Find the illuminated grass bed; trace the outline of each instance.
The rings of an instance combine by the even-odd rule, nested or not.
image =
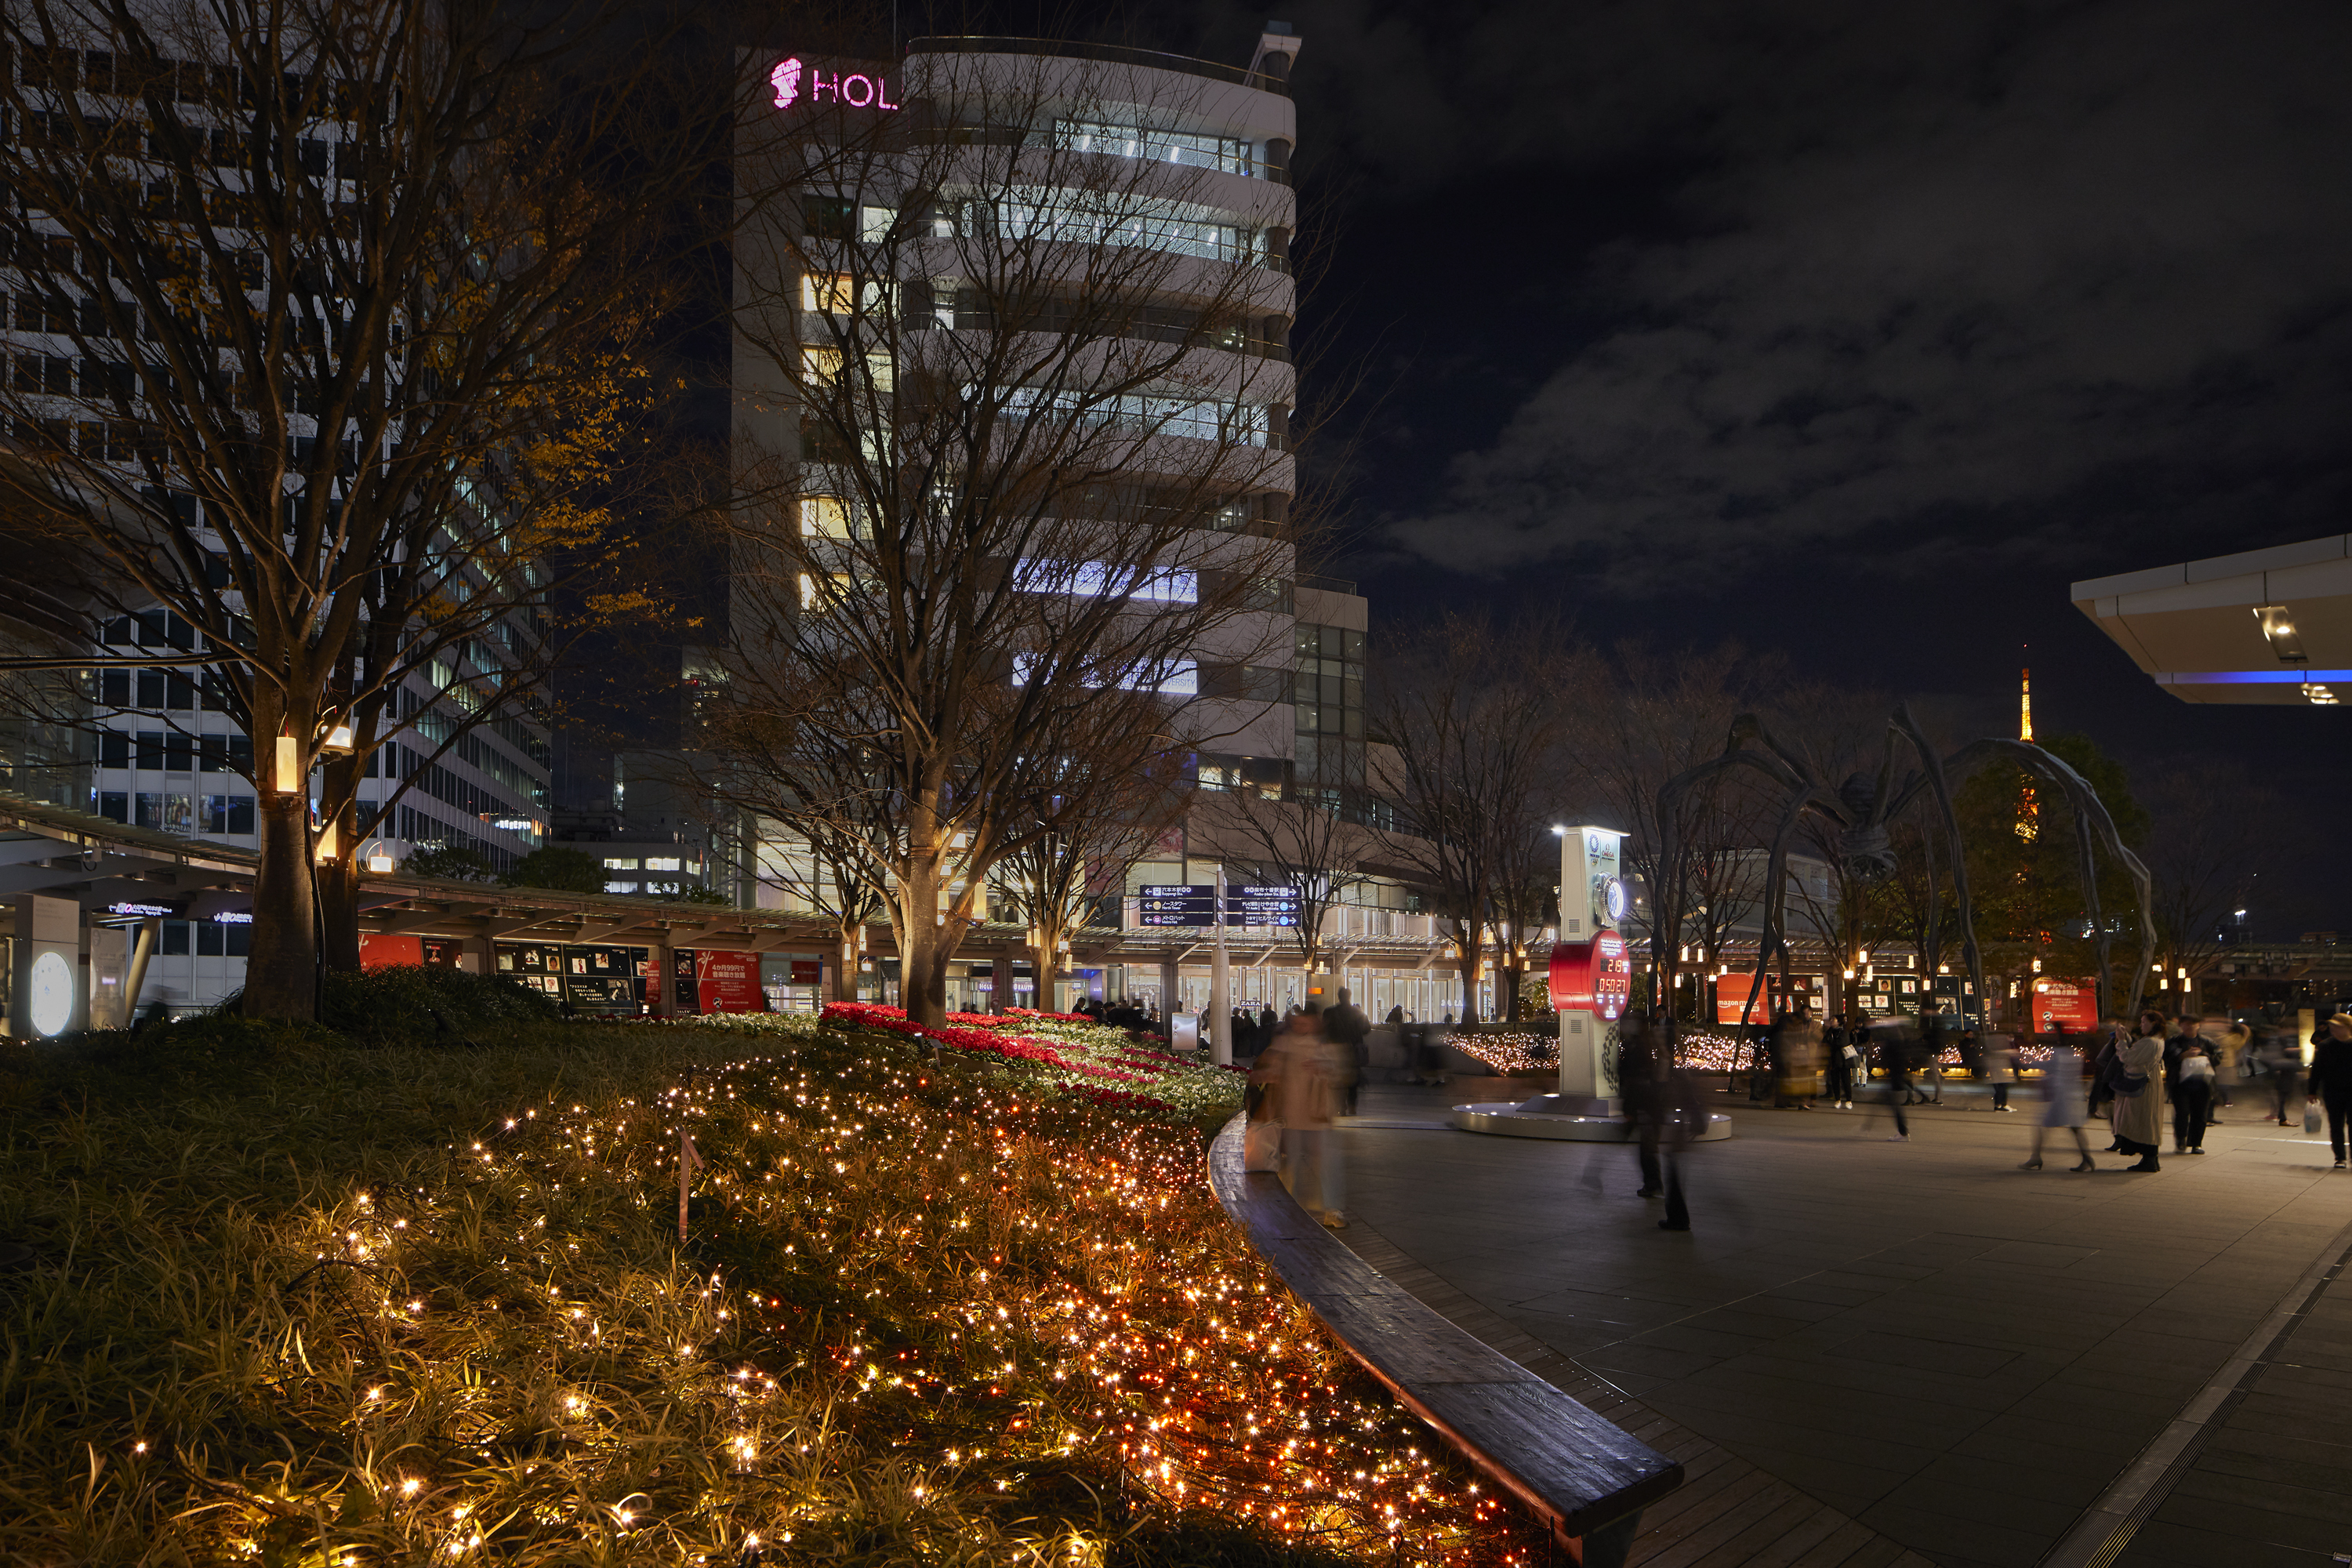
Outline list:
[[[1235,1233],[1205,1185],[1199,1121],[1239,1103],[1241,1081],[1074,1019],[961,1019],[927,1033],[883,1012],[842,1011],[826,1023],[532,1026],[477,1051],[354,1050],[316,1034],[227,1025],[71,1064],[0,1057],[10,1141],[0,1152],[0,1295],[17,1361],[0,1374],[0,1560],[303,1563],[1190,1563],[1541,1562],[1540,1534],[1492,1499],[1299,1308]],[[677,1242],[681,1131],[698,1152],[685,1247]]]

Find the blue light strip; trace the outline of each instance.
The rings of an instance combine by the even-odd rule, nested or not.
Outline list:
[[[2158,673],[2153,678],[2160,683],[2179,684],[2290,684],[2352,682],[2352,669],[2289,669],[2189,673]]]

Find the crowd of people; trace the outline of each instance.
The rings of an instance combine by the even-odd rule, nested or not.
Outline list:
[[[2149,1008],[2092,1036],[2058,1026],[2040,1041],[2042,1097],[2033,1151],[2024,1168],[2039,1169],[2042,1136],[2053,1130],[2072,1130],[2083,1150],[2077,1171],[2095,1168],[2082,1127],[2105,1120],[2113,1140],[2107,1151],[2133,1157],[2132,1171],[2156,1172],[2168,1127],[2174,1155],[2201,1156],[2206,1131],[2251,1087],[2271,1120],[2288,1126],[2296,1100],[2326,1120],[2335,1164],[2345,1169],[2352,1133],[2352,1014],[2336,1014],[2314,1033],[2309,1066],[2292,1034],[2261,1020],[2228,1020],[2209,1032],[2205,1019]],[[1749,1076],[1748,1098],[1787,1109],[1854,1108],[1857,1087],[1876,1084],[1894,1121],[1893,1142],[1908,1142],[1907,1108],[1942,1102],[1947,1065],[1944,1036],[1908,1018],[1874,1019],[1836,1015],[1819,1025],[1801,1007],[1780,1016],[1755,1039],[1759,1065]],[[2010,1035],[1961,1030],[1949,1052],[1962,1075],[1987,1087],[1996,1112],[2010,1112],[2011,1090],[2021,1081],[2021,1045]]]

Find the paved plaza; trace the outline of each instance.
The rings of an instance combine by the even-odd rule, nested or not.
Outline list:
[[[2326,1144],[2260,1121],[2243,1095],[2196,1158],[2165,1155],[2160,1173],[2126,1174],[2123,1156],[2099,1155],[2099,1172],[2073,1175],[2073,1143],[2046,1150],[2042,1172],[2020,1172],[2035,1107],[1914,1109],[1910,1142],[1893,1144],[1885,1112],[1776,1111],[1727,1098],[1738,1135],[1686,1157],[1693,1230],[1662,1233],[1628,1147],[1485,1137],[1440,1126],[1446,1104],[1504,1096],[1474,1079],[1443,1090],[1371,1085],[1346,1132],[1351,1246],[1473,1331],[1528,1362],[1549,1351],[1572,1378],[1623,1396],[1612,1419],[1687,1430],[1759,1473],[1750,1491],[1778,1482],[1777,1517],[1812,1516],[1857,1541],[1855,1564],[1912,1552],[1952,1568],[2042,1563],[2326,1565],[2352,1552],[2352,1283],[2315,1274],[2352,1247],[2352,1173],[2332,1172]],[[1636,1562],[1725,1561],[1685,1541],[1654,1542]],[[1759,1540],[1754,1561],[1797,1561]],[[2116,1521],[2131,1527],[2119,1557],[2112,1553]]]

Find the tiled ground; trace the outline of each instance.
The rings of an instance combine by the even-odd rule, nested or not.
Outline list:
[[[1886,1143],[1887,1121],[1861,1113],[1755,1111],[1728,1100],[1739,1135],[1688,1157],[1693,1232],[1660,1233],[1626,1147],[1504,1139],[1399,1125],[1348,1131],[1350,1211],[1445,1283],[1647,1406],[1876,1531],[1954,1568],[2033,1564],[2273,1309],[2352,1218],[2352,1175],[2329,1171],[2326,1148],[2240,1113],[2210,1132],[2202,1159],[2166,1157],[2159,1174],[2124,1174],[2115,1155],[2095,1174],[2069,1174],[2054,1149],[2044,1172],[2020,1173],[2031,1116],[1952,1107],[1915,1111],[1909,1144]],[[2352,1542],[2352,1285],[2330,1293],[2254,1394],[2236,1409],[2133,1543],[2125,1563],[2325,1563]],[[1462,1092],[1373,1088],[1361,1107],[1366,1121],[1430,1121]],[[2234,1555],[2197,1557],[2226,1541]]]

